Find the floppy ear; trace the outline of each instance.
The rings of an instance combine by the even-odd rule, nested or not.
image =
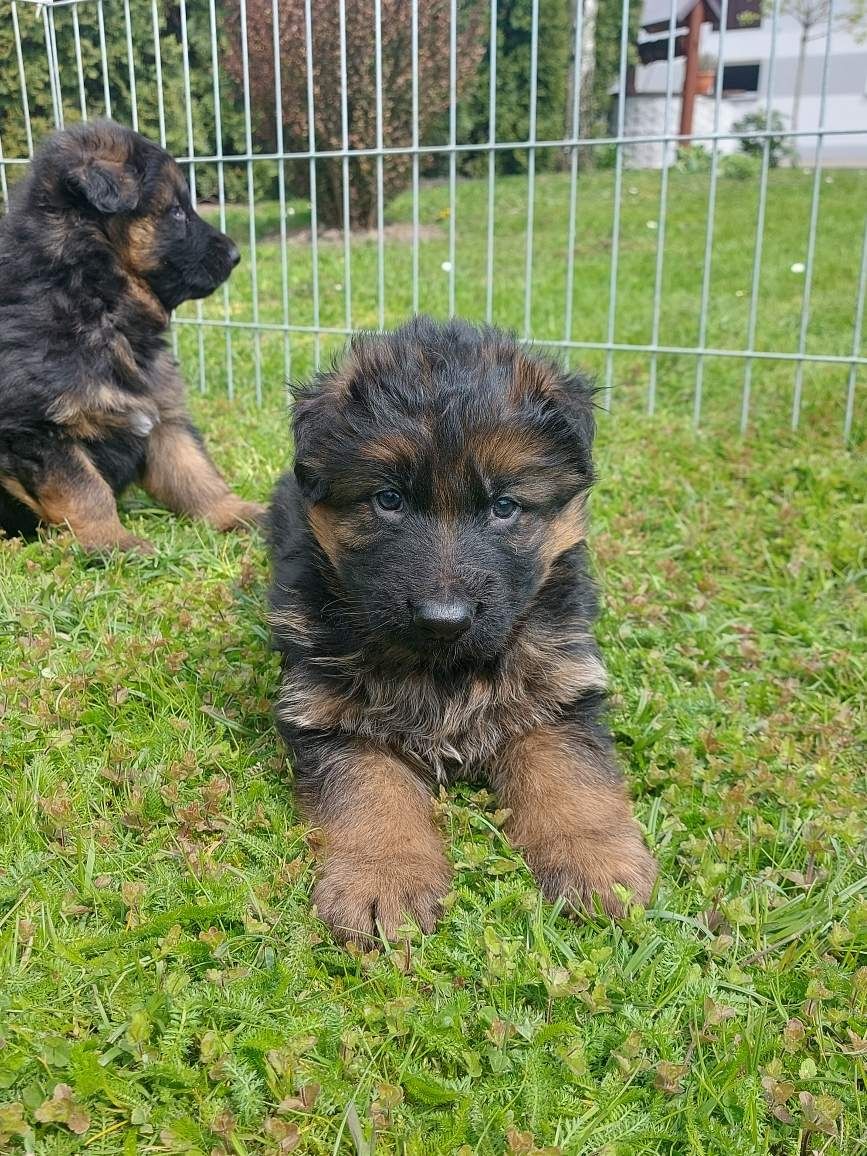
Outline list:
[[[100,213],[111,214],[133,211],[138,205],[140,196],[139,183],[131,167],[117,163],[93,158],[86,160],[69,170],[65,176],[65,184],[69,191],[86,202]]]
[[[312,504],[319,502],[326,496],[328,485],[315,471],[309,464],[296,459],[294,467],[294,475],[303,496]]]
[[[295,451],[294,474],[302,495],[311,503],[317,503],[325,497],[329,485],[321,476],[316,459],[316,448],[319,442],[319,434],[321,423],[322,396],[314,382],[313,386],[298,386],[292,389],[295,400],[292,422]]]
[[[566,399],[566,406],[569,416],[582,445],[589,453],[595,437],[596,429],[594,395],[598,390],[588,378],[579,373],[570,375],[563,380],[562,389]]]

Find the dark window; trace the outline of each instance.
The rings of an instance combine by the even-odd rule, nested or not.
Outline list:
[[[759,82],[760,64],[739,64],[735,65],[723,66],[723,91],[727,93],[734,92],[759,92]]]

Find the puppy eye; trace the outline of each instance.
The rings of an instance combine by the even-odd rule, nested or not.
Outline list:
[[[377,507],[384,512],[392,513],[400,511],[404,504],[404,500],[401,494],[397,490],[389,489],[377,492],[374,496],[374,502]]]
[[[175,203],[170,210],[170,214],[173,219],[178,221],[182,221],[186,220],[186,211],[180,203]]]
[[[512,518],[517,513],[520,508],[517,502],[510,498],[506,497],[501,497],[492,504],[491,510],[494,517],[502,520],[506,520]]]

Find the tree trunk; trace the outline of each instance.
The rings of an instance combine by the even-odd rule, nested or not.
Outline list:
[[[596,25],[599,0],[575,0],[575,16],[577,20],[578,5],[583,4],[583,18],[580,71],[576,81],[580,87],[580,99],[581,135],[587,137],[590,133],[591,119],[594,111],[592,107],[596,51]],[[591,159],[594,151],[588,148],[587,153]]]
[[[809,25],[802,25],[794,88],[792,114],[792,132],[797,131],[799,123],[799,114],[802,91],[806,52],[809,35]]]

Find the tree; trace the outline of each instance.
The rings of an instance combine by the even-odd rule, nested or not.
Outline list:
[[[408,146],[412,139],[412,87],[411,6],[404,0],[381,0],[382,138],[385,147]],[[356,0],[345,5],[347,57],[348,141],[351,149],[372,148],[377,140],[374,0]],[[340,14],[339,0],[317,0],[311,7],[315,144],[318,150],[340,150],[343,142],[341,97]],[[418,8],[419,127],[421,140],[449,105],[450,0],[424,0]],[[281,59],[282,107],[286,145],[294,149],[308,149],[307,49],[304,0],[282,0],[278,30]],[[250,97],[259,136],[273,140],[276,124],[272,0],[247,0]],[[481,13],[476,3],[459,8],[456,86],[460,95],[474,77],[485,46],[479,34]],[[368,156],[352,159],[350,183],[350,221],[353,226],[368,227],[374,223],[377,209],[376,158]],[[342,164],[339,158],[322,160],[317,164],[319,216],[325,226],[342,223]],[[229,0],[229,70],[240,84],[243,72],[240,44],[240,11],[238,0]],[[386,200],[407,182],[411,160],[407,154],[388,157],[382,168]]]
[[[158,0],[159,44],[166,125],[166,146],[176,155],[188,154],[180,8],[174,0]],[[189,4],[187,31],[194,152],[211,155],[216,147],[208,6]],[[32,133],[34,144],[55,127],[50,78],[42,17],[35,5],[18,4],[18,19]],[[154,45],[151,0],[131,0],[130,8],[139,131],[159,141],[156,49]],[[6,156],[27,156],[27,143],[24,112],[12,22],[0,19],[0,58],[8,63],[0,72],[0,136]],[[112,117],[122,123],[132,125],[132,98],[125,23],[120,6],[105,6],[105,37]],[[90,118],[107,114],[96,5],[82,4],[78,6],[82,73],[86,108]],[[68,123],[81,117],[76,55],[70,7],[57,7],[54,16],[64,118]],[[227,153],[243,151],[243,119],[230,77],[222,77],[222,146]],[[217,184],[214,166],[198,165],[195,171],[199,196],[213,195]],[[241,190],[244,175],[234,172],[228,175],[229,192]]]
[[[529,103],[532,44],[532,0],[499,0],[497,8],[497,84],[496,127],[498,140],[527,140],[529,135]],[[558,139],[567,129],[567,100],[572,52],[572,35],[570,5],[559,0],[539,4],[537,72],[536,139]],[[488,142],[490,130],[490,49],[486,43],[478,78],[467,99],[467,115],[470,121],[466,136],[469,141]],[[498,170],[505,173],[525,171],[527,166],[527,149],[519,149],[512,152],[498,151]],[[559,157],[553,150],[542,150],[537,155],[537,169],[549,168]]]
[[[622,4],[617,0],[608,0],[597,7],[593,40],[593,67],[592,78],[588,86],[586,116],[582,118],[587,131],[581,135],[606,135],[609,130],[609,119],[611,108],[610,90],[619,80],[622,19]],[[628,27],[626,45],[628,65],[637,61],[636,44],[642,6],[641,0],[629,0],[628,11]]]
[[[783,0],[782,11],[797,21],[801,28],[794,86],[792,113],[792,132],[797,131],[799,124],[799,115],[807,47],[809,41],[827,34],[830,0]]]

